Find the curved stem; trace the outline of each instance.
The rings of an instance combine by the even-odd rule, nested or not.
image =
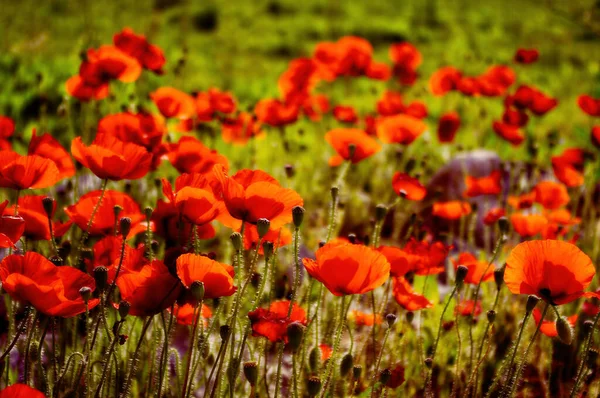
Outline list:
[[[132,379],[135,375],[137,368],[137,358],[139,354],[140,349],[144,340],[145,335],[150,324],[153,318],[154,317],[148,317],[142,328],[142,329],[134,354],[132,358],[129,372],[125,383],[123,392],[121,396],[126,398],[129,394],[129,390]]]

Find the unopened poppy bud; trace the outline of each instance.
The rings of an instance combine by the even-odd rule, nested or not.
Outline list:
[[[311,372],[315,372],[318,370],[320,357],[321,356],[320,349],[317,347],[312,347],[314,348],[310,351],[309,358],[309,365]]]
[[[148,222],[150,221],[152,216],[153,210],[151,207],[146,207],[144,210],[145,215],[147,223]]]
[[[397,318],[396,315],[390,313],[385,316],[386,321],[389,327],[393,326]]]
[[[301,345],[305,327],[302,323],[298,322],[292,322],[287,326],[287,330],[288,344],[294,353]]]
[[[493,323],[495,321],[496,315],[496,311],[492,310],[489,310],[487,313],[487,318],[489,323]]]
[[[270,221],[265,218],[261,218],[257,220],[257,229],[258,235],[261,239],[269,232],[270,226]]]
[[[230,239],[236,251],[240,251],[242,248],[242,236],[239,232],[235,232],[230,235]]]
[[[305,210],[303,207],[299,206],[295,206],[292,210],[293,222],[296,228],[299,228],[302,224],[304,216]]]
[[[348,152],[349,160],[353,160],[355,154],[357,149],[356,144],[352,143],[351,142],[348,146]]]
[[[227,340],[230,335],[231,329],[229,326],[230,325],[222,325],[219,330],[219,333],[221,338],[223,342]]]
[[[505,217],[500,217],[497,222],[498,224],[499,229],[502,235],[504,235],[508,233],[509,227],[509,222],[507,218]]]
[[[351,244],[355,244],[357,239],[357,236],[353,233],[349,233],[347,237],[349,241]]]
[[[352,370],[353,366],[353,357],[351,353],[346,353],[343,357],[340,364],[340,372],[341,376],[345,376]]]
[[[570,345],[573,340],[573,330],[567,319],[562,316],[556,319],[556,326],[559,339],[565,344]]]
[[[124,239],[126,239],[131,229],[131,219],[128,217],[124,217],[120,218],[119,223],[120,232]]]
[[[52,216],[54,208],[55,201],[53,198],[49,197],[44,197],[42,200],[43,207],[46,214],[48,218],[52,218]]]
[[[337,199],[339,192],[339,187],[335,186],[333,186],[330,191],[331,193],[332,200],[335,201]]]
[[[504,280],[505,266],[495,270],[494,273],[494,279],[498,290],[500,290],[503,284]]]
[[[425,358],[424,362],[427,367],[427,368],[431,369],[433,363],[433,359],[430,357],[426,358]]]
[[[265,258],[269,258],[273,255],[274,251],[274,246],[273,242],[265,241],[262,246],[263,246],[263,250]]]
[[[375,216],[377,221],[381,221],[384,220],[388,210],[386,206],[382,204],[378,204],[376,207],[375,212]]]
[[[94,268],[93,272],[97,290],[102,291],[106,288],[108,279],[108,271],[106,267],[100,266],[95,268]]]
[[[243,364],[243,369],[244,375],[251,386],[255,386],[257,381],[258,375],[258,366],[257,362],[253,361],[248,361]]]
[[[387,385],[391,377],[391,371],[389,368],[385,368],[387,369],[384,369],[380,372],[379,379],[382,385]]]
[[[85,286],[79,289],[79,291],[80,296],[81,296],[85,303],[87,303],[91,297],[92,295],[92,289],[89,287]]]
[[[321,380],[320,378],[315,376],[310,376],[307,382],[307,391],[309,396],[311,397],[315,397],[320,392],[321,386]]]
[[[359,379],[362,373],[362,366],[360,365],[354,365],[353,368],[353,379],[357,380],[358,379]]]
[[[114,212],[115,219],[118,219],[120,214],[123,209],[123,207],[119,205],[115,205],[113,208],[113,212]]]
[[[540,300],[540,298],[534,295],[529,295],[527,300],[526,307],[526,311],[527,313],[531,313],[537,304]]]
[[[119,303],[118,311],[120,316],[121,321],[127,317],[131,306],[129,302],[124,300]]]
[[[456,274],[455,281],[456,285],[460,287],[463,283],[465,278],[466,277],[468,272],[468,268],[467,267],[463,265],[459,265],[456,270]]]
[[[295,171],[294,166],[290,164],[286,164],[284,167],[287,178],[291,178],[295,175]]]
[[[414,318],[414,312],[410,311],[406,313],[406,319],[408,323],[412,323],[412,322]]]
[[[205,287],[203,282],[199,281],[195,281],[190,285],[190,290],[193,296],[198,302],[202,300],[204,296],[205,291]]]

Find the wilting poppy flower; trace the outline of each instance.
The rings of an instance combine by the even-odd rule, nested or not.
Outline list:
[[[452,261],[456,270],[460,265],[467,267],[468,271],[464,281],[465,283],[477,285],[481,281],[485,282],[493,279],[494,273],[494,266],[489,264],[487,261],[479,261],[472,253],[464,252],[459,254],[458,258]]]
[[[401,94],[396,92],[390,91],[385,91],[381,99],[377,101],[376,107],[377,109],[377,113],[382,116],[391,116],[399,114],[404,112],[405,108]]]
[[[380,144],[374,139],[366,134],[363,130],[352,128],[339,128],[328,131],[325,136],[325,140],[336,150],[337,154],[329,158],[329,166],[339,166],[344,160],[348,160],[353,163],[357,163],[366,158],[378,152],[381,148]],[[353,156],[351,157],[350,145],[354,145],[354,149]]]
[[[272,242],[274,250],[280,247],[288,245],[292,242],[292,233],[288,228],[284,227],[280,229],[271,229],[262,237],[262,242]],[[247,250],[254,250],[260,240],[256,225],[249,224],[244,227],[244,248]],[[259,254],[265,254],[262,245],[259,248]]]
[[[521,110],[509,108],[506,108],[503,114],[502,118],[502,122],[511,126],[517,127],[521,127],[525,126],[528,122],[529,118],[528,114]]]
[[[25,384],[14,384],[7,387],[0,391],[0,398],[46,398],[46,395],[38,390],[32,388]]]
[[[509,196],[507,201],[510,206],[518,210],[527,209],[532,207],[536,199],[536,195],[535,190],[531,192],[527,193],[517,196]]]
[[[129,314],[135,316],[151,316],[171,307],[181,292],[181,284],[178,279],[171,274],[163,262],[156,260],[151,263],[144,266],[138,272],[128,272],[118,278],[116,282],[122,299],[130,304]]]
[[[150,94],[150,97],[155,104],[162,115],[167,118],[173,118],[188,119],[194,117],[196,114],[196,105],[193,97],[181,91],[171,87],[161,87]]]
[[[50,240],[51,236],[49,226],[48,217],[44,209],[43,202],[44,196],[40,195],[29,195],[27,196],[20,196],[18,202],[18,214],[25,222],[24,236],[31,240]],[[61,237],[71,227],[71,221],[65,223],[57,222],[53,222],[53,231],[55,237]],[[9,217],[16,212],[14,206],[2,210],[0,205],[0,214],[4,214],[3,217]],[[56,201],[53,205],[52,216],[56,209]]]
[[[525,139],[525,135],[518,127],[501,122],[495,121],[493,124],[493,130],[498,136],[512,144],[514,146],[519,146]]]
[[[212,171],[214,165],[219,164],[224,166],[226,170],[230,167],[227,158],[216,151],[207,147],[194,137],[182,137],[178,143],[170,145],[167,156],[172,165],[181,173],[208,173]]]
[[[264,137],[264,133],[261,129],[261,125],[252,114],[245,112],[240,112],[235,118],[224,118],[221,123],[221,133],[224,142],[239,145],[244,145],[252,138]]]
[[[166,61],[162,50],[158,47],[149,43],[145,36],[137,34],[130,28],[125,28],[119,33],[114,35],[113,40],[115,46],[128,55],[136,59],[143,68],[154,72],[158,75],[163,73],[162,69]]]
[[[510,218],[511,223],[514,229],[520,236],[525,238],[534,236],[542,232],[548,223],[547,217],[539,214],[529,214],[529,215],[518,213],[513,213]]]
[[[558,333],[555,321],[550,321],[542,320],[542,316],[541,311],[537,308],[535,308],[532,313],[533,318],[536,325],[539,325],[541,321],[540,332],[549,337],[557,337]],[[566,318],[571,327],[574,328],[578,318],[577,314],[572,315]]]
[[[438,217],[449,220],[457,220],[464,216],[470,214],[472,210],[471,206],[468,202],[458,201],[449,201],[447,202],[437,202],[433,204],[432,214]]]
[[[114,207],[118,206],[122,209],[119,214],[119,218],[123,217],[127,217],[131,219],[131,230],[129,236],[131,237],[146,230],[145,215],[141,213],[140,208],[133,198],[122,192],[110,190],[106,190],[101,203],[94,217],[93,222],[88,231],[90,235],[109,235],[114,233],[115,225],[118,225],[118,221],[115,217]],[[96,190],[87,193],[81,197],[77,203],[66,208],[65,211],[71,220],[80,228],[86,232],[87,226],[101,194],[101,190]]]
[[[323,343],[318,346],[321,353],[321,361],[323,361],[323,362],[331,358],[332,352],[333,352],[333,348],[329,345]]]
[[[376,323],[378,325],[382,323],[382,316],[379,314],[370,314],[355,310],[354,310],[349,313],[348,318],[349,320],[353,321],[356,326],[372,326]]]
[[[60,144],[57,140],[47,133],[46,133],[38,137],[34,128],[28,150],[28,155],[37,155],[52,160],[58,168],[60,179],[71,177],[75,175],[75,167],[68,152]]]
[[[499,170],[494,170],[488,176],[480,177],[466,176],[465,181],[466,189],[464,193],[464,197],[475,197],[481,195],[496,195],[500,194],[502,189],[501,182],[502,172]]]
[[[15,129],[15,125],[14,121],[10,118],[5,116],[0,116],[0,150],[6,150],[11,148],[11,144],[8,140],[13,134]]]
[[[37,155],[31,155],[23,156],[11,151],[0,151],[0,187],[8,188],[18,190],[47,188],[52,186],[61,179],[60,173],[54,161]]]
[[[506,262],[506,266],[504,280],[508,289],[514,294],[534,294],[552,305],[559,305],[568,303],[582,297],[599,297],[596,293],[585,291],[595,275],[595,268],[590,258],[573,244],[567,242],[555,240],[535,240],[521,243],[512,250]]]
[[[463,316],[468,316],[472,315],[475,317],[479,316],[482,311],[481,302],[479,299],[476,303],[472,300],[463,300],[458,303],[455,307],[455,314]]]
[[[514,60],[516,63],[527,64],[533,63],[537,61],[539,57],[539,53],[538,50],[533,48],[529,49],[520,48],[515,52]]]
[[[406,278],[402,276],[393,277],[393,295],[397,303],[403,308],[408,311],[415,311],[432,307],[433,303],[428,300],[425,296],[415,293],[412,287]]]
[[[541,181],[533,188],[536,195],[535,201],[540,204],[546,209],[557,209],[569,203],[570,198],[566,187],[562,184],[549,181]]]
[[[176,305],[175,310],[176,322],[180,325],[192,325],[194,320],[194,313],[195,309],[193,304],[187,303],[183,305]],[[203,304],[200,313],[201,320],[203,318],[206,326],[207,319],[210,319],[212,316],[212,310],[208,306]]]
[[[330,292],[337,296],[366,293],[380,286],[388,279],[390,272],[390,265],[386,258],[380,253],[363,245],[353,244],[342,244],[338,245],[329,243],[316,251],[316,261],[308,258],[303,258],[303,264],[310,275],[325,285]]]
[[[496,208],[490,209],[485,215],[483,219],[484,224],[489,225],[487,226],[492,225],[496,223],[501,217],[505,216],[505,210],[502,208],[498,207]]]
[[[438,140],[442,143],[449,143],[453,141],[460,126],[461,122],[459,115],[455,112],[448,112],[440,117],[438,124],[437,135],[438,133]]]
[[[115,181],[126,179],[132,180],[144,177],[148,172],[152,163],[152,156],[144,147],[131,143],[122,141],[111,135],[104,134],[97,135],[91,145],[85,146],[82,141],[81,137],[77,137],[72,141],[71,152],[77,161],[90,170],[98,177],[102,179],[109,179]]]
[[[409,200],[418,201],[422,200],[426,195],[427,191],[425,187],[415,178],[411,177],[407,174],[399,172],[396,172],[392,178],[392,186],[395,192],[402,197]]]
[[[358,115],[353,107],[349,106],[338,105],[333,108],[333,115],[336,120],[342,123],[355,124],[358,120]]]
[[[576,148],[570,148],[563,151],[561,155],[552,157],[551,160],[554,173],[557,179],[568,187],[577,187],[583,185],[584,181],[583,170],[584,169],[585,153],[582,149]]]
[[[260,218],[269,219],[271,228],[276,229],[292,221],[292,207],[303,205],[303,201],[299,194],[293,190],[281,187],[276,179],[261,170],[241,170],[233,176],[227,176],[222,166],[216,165],[214,169],[215,175],[221,185],[224,202],[230,215],[241,222],[231,222],[221,219],[227,226],[238,229],[242,221],[255,225]]]
[[[259,121],[269,125],[278,127],[294,123],[298,119],[299,113],[299,108],[297,104],[287,104],[275,99],[263,99],[257,103],[254,109],[254,113]]]
[[[203,282],[205,291],[204,298],[208,299],[213,298],[217,298],[234,294],[237,289],[234,285],[234,271],[232,266],[218,262],[207,257],[195,254],[188,253],[178,257],[176,263],[177,273],[183,285],[189,289],[195,281]]]
[[[85,312],[86,308],[85,303],[79,292],[82,287],[88,287],[93,291],[95,287],[95,279],[73,267],[66,266],[58,267],[43,256],[34,252],[27,252],[24,256],[18,255],[10,255],[0,262],[0,278],[2,282],[2,288],[15,300],[29,303],[37,310],[49,316],[56,316],[69,318]],[[99,299],[90,299],[88,303],[89,309],[93,308],[99,303]]]
[[[582,111],[591,116],[600,117],[600,98],[596,99],[588,95],[580,95],[577,100],[578,105]]]
[[[450,91],[456,90],[458,83],[462,77],[462,73],[458,69],[449,66],[441,68],[434,72],[430,78],[429,83],[430,90],[434,96],[441,96],[445,94]]]
[[[412,143],[416,139],[427,129],[427,125],[422,121],[414,117],[403,114],[393,116],[385,117],[381,119],[377,126],[377,133],[380,139],[386,143],[399,143],[405,145]]]
[[[287,300],[274,301],[270,306],[268,310],[261,308],[248,313],[252,328],[252,335],[256,337],[260,336],[268,338],[272,342],[282,341],[287,343],[288,339],[287,334],[287,328],[290,323],[298,322],[306,326],[307,322],[306,313],[304,309],[294,303],[292,309],[290,316],[288,317],[289,308],[291,303]]]
[[[7,200],[0,204],[0,248],[5,248],[14,247],[15,243],[20,239],[24,232],[25,228],[25,221],[20,215],[9,215],[5,214],[5,209],[7,208],[9,201]]]

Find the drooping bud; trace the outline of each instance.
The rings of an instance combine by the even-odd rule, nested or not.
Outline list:
[[[298,322],[291,322],[287,327],[288,346],[293,350],[291,351],[296,352],[301,345],[305,327],[302,323]]]
[[[131,229],[131,225],[132,223],[130,218],[128,217],[124,217],[120,218],[119,223],[120,232],[123,238],[126,239]]]
[[[331,192],[331,196],[333,201],[336,201],[339,193],[339,187],[335,186],[332,186],[330,192]]]
[[[591,333],[593,329],[594,325],[593,321],[589,320],[587,320],[583,323],[584,329],[588,332],[586,333]]]
[[[54,209],[55,200],[51,197],[44,197],[42,200],[43,207],[46,214],[48,218],[52,218],[52,216]]]
[[[397,318],[396,315],[390,313],[385,316],[386,321],[389,327],[392,327],[395,322]]]
[[[99,267],[94,268],[93,272],[96,285],[96,289],[98,289],[98,291],[103,291],[107,286],[108,276],[108,272],[107,268],[103,266],[99,266]]]
[[[257,220],[257,230],[259,238],[261,239],[269,232],[270,226],[270,221],[265,218],[261,218]]]
[[[118,311],[120,316],[121,321],[127,317],[131,306],[129,302],[124,300],[119,303]]]
[[[205,287],[203,282],[199,281],[195,281],[191,284],[190,289],[192,295],[196,300],[198,302],[202,300],[204,296],[205,291]]]
[[[352,370],[353,366],[353,357],[351,353],[346,353],[342,358],[340,365],[340,372],[341,376],[345,376]]]
[[[540,298],[534,295],[529,295],[527,300],[526,307],[526,313],[531,313],[537,304],[540,300]]]
[[[295,206],[292,210],[293,222],[296,228],[299,228],[302,224],[304,216],[305,210],[303,207],[299,206]]]
[[[287,178],[291,178],[295,175],[295,171],[294,166],[290,164],[286,164],[285,167],[285,171]]]
[[[230,235],[230,239],[235,250],[237,251],[241,251],[242,247],[242,235],[238,232],[234,232]]]
[[[247,380],[251,386],[255,386],[257,381],[258,375],[258,366],[257,362],[253,361],[248,361],[243,364],[243,371],[245,376]]]
[[[489,310],[487,313],[487,318],[489,323],[493,323],[495,321],[496,315],[496,311],[492,310]]]
[[[113,208],[113,209],[115,220],[118,220],[120,214],[123,209],[123,207],[119,205],[115,205]]]
[[[320,349],[317,347],[313,347],[309,354],[309,365],[311,372],[315,373],[314,372],[318,371],[319,367],[320,355],[321,357]]]
[[[313,397],[317,396],[320,391],[321,387],[321,380],[320,378],[315,376],[310,376],[307,382],[307,390],[309,397]]]
[[[375,217],[377,221],[381,221],[384,220],[388,210],[386,206],[382,204],[378,204],[376,207],[375,212]]]
[[[84,303],[87,303],[91,297],[92,295],[92,289],[89,287],[85,286],[79,289],[79,293],[82,298],[84,301]]]
[[[559,339],[566,345],[570,345],[573,340],[573,330],[571,326],[566,318],[561,316],[556,319],[556,326]]]
[[[406,320],[408,323],[412,323],[412,322],[414,318],[414,312],[410,311],[406,313]]]
[[[505,266],[503,266],[500,268],[495,270],[494,273],[494,279],[498,290],[500,290],[503,284],[504,280]]]

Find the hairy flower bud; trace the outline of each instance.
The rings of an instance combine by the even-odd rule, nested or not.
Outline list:
[[[270,226],[270,221],[265,218],[261,218],[257,220],[257,231],[260,239],[261,239],[269,232]]]
[[[243,371],[246,378],[251,386],[255,386],[258,378],[258,366],[257,362],[253,361],[248,361],[243,364]]]
[[[527,300],[526,307],[526,311],[527,313],[531,313],[537,304],[540,300],[540,298],[534,295],[529,295]]]
[[[556,326],[559,339],[565,344],[570,345],[573,340],[573,330],[567,319],[562,316],[556,319]]]
[[[124,239],[126,239],[129,234],[131,227],[132,222],[130,218],[128,217],[124,217],[120,218],[119,223],[120,232]]]
[[[234,232],[230,235],[230,239],[234,248],[236,251],[240,251],[242,248],[242,235],[238,232]]]
[[[299,206],[295,206],[292,210],[293,222],[296,228],[298,228],[302,225],[304,216],[305,210],[303,207]]]

